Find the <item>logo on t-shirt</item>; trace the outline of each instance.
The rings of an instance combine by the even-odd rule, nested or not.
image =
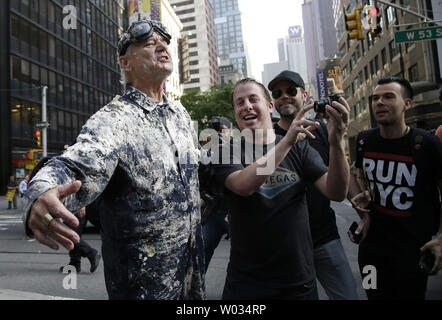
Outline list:
[[[366,177],[369,182],[369,186],[375,201],[373,205],[376,210],[387,215],[408,217],[413,213],[408,210],[412,207],[414,200],[414,188],[416,183],[417,169],[413,157],[394,154],[371,152],[365,152],[363,160],[363,170]]]
[[[287,169],[278,167],[275,171],[258,190],[257,192],[270,200],[282,192],[293,186],[295,184],[300,181],[299,175],[295,172],[291,171]]]

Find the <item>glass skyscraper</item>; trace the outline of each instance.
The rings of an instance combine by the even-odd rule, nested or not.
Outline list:
[[[238,7],[238,0],[210,0],[215,13],[215,18],[216,32],[218,56],[221,58],[221,66],[224,61],[229,61],[237,70],[241,71],[243,77],[247,76],[248,74],[242,34],[241,14]]]
[[[34,133],[36,129],[36,123],[41,122],[42,86],[47,86],[47,120],[50,125],[47,131],[47,142],[48,154],[60,153],[64,145],[72,143],[90,115],[106,104],[117,94],[121,93],[120,74],[117,58],[117,44],[119,36],[127,25],[127,19],[124,0],[1,0],[0,5],[0,142],[0,188],[3,192],[9,175],[26,172],[32,169],[27,158],[27,152],[36,147]],[[65,29],[63,23],[69,12],[64,13],[63,8],[71,4],[76,10],[76,29]]]

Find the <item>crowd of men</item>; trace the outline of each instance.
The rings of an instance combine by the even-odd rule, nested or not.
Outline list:
[[[120,39],[118,48],[125,90],[123,96],[117,96],[88,120],[74,144],[62,155],[51,159],[32,179],[27,190],[26,223],[27,234],[55,250],[61,245],[71,251],[81,239],[67,224],[75,228],[80,223],[73,214],[99,197],[105,281],[109,299],[204,299],[206,263],[204,250],[213,229],[201,225],[201,202],[198,171],[204,166],[205,178],[216,187],[215,197],[222,197],[222,208],[215,210],[218,223],[229,223],[227,229],[231,238],[231,252],[222,299],[276,299],[317,300],[316,277],[331,299],[358,299],[355,282],[337,231],[335,215],[329,201],[342,201],[348,196],[361,219],[357,231],[349,236],[363,235],[359,245],[359,266],[373,265],[378,271],[377,289],[367,290],[368,299],[424,299],[428,273],[435,274],[442,266],[442,229],[439,192],[442,188],[442,145],[435,135],[405,125],[405,111],[412,106],[412,89],[407,80],[395,78],[381,79],[373,92],[373,113],[380,127],[360,133],[357,143],[357,180],[351,178],[345,151],[344,136],[348,127],[350,107],[344,97],[327,105],[324,112],[313,119],[306,118],[306,113],[315,107],[314,100],[308,100],[303,79],[296,72],[284,71],[270,82],[268,89],[254,79],[246,78],[237,82],[232,93],[232,106],[237,126],[243,133],[238,140],[229,136],[211,140],[211,148],[200,148],[189,114],[179,102],[168,100],[164,94],[164,83],[172,71],[172,59],[168,47],[171,36],[159,22],[145,20],[133,23]],[[422,253],[427,253],[433,260],[427,273],[419,267]],[[280,122],[273,124],[271,115],[275,106],[281,116]],[[231,124],[220,120],[220,133],[231,128]],[[206,252],[214,249],[221,238],[218,234]],[[210,161],[199,164],[203,152]],[[214,197],[203,198],[210,204]]]

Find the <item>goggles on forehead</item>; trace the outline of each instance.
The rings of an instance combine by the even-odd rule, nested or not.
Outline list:
[[[118,46],[119,57],[120,56],[124,55],[131,44],[141,42],[151,37],[155,31],[157,33],[170,45],[171,35],[167,31],[165,27],[159,22],[155,21],[142,20],[137,22],[133,23],[122,36],[119,41]]]
[[[297,95],[297,87],[293,86],[291,86],[285,90],[285,93],[293,97]],[[273,99],[278,99],[282,96],[284,92],[281,89],[278,89],[271,92],[272,94]]]

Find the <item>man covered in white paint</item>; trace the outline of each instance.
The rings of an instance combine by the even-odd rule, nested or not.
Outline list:
[[[200,219],[200,205],[198,175],[199,150],[196,135],[189,115],[180,103],[167,100],[163,90],[165,81],[174,68],[168,47],[171,37],[159,22],[145,20],[132,24],[119,40],[119,59],[126,84],[124,95],[115,98],[91,117],[82,129],[75,144],[68,148],[62,156],[52,158],[31,181],[27,196],[30,200],[25,212],[30,212],[26,222],[28,235],[32,233],[39,242],[57,250],[60,244],[71,251],[74,242],[79,243],[79,236],[61,221],[74,227],[78,225],[78,220],[72,213],[89,204],[102,195],[99,207],[102,236],[102,251],[106,287],[110,299],[201,299],[205,298],[204,279],[204,259]]]
[[[361,219],[356,234],[362,233],[362,239],[360,243],[358,260],[362,277],[370,276],[371,280],[364,286],[369,299],[425,299],[428,274],[436,274],[442,266],[442,215],[438,187],[442,191],[442,144],[435,136],[424,130],[408,127],[405,121],[405,112],[412,107],[413,90],[409,82],[404,79],[393,77],[386,77],[379,80],[372,96],[372,104],[373,114],[380,127],[360,132],[356,142],[357,153],[358,185],[360,193],[351,200]],[[349,234],[351,240],[355,242],[353,236]],[[428,270],[423,270],[426,263]],[[431,237],[437,233],[433,241]]]

